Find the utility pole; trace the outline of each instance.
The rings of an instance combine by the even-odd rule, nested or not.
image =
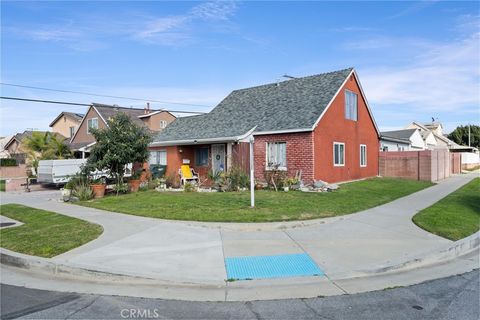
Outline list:
[[[468,126],[468,146],[471,147],[471,128],[470,130],[471,125],[469,123]]]

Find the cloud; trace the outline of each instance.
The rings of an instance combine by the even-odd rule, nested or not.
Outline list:
[[[219,21],[227,21],[235,12],[238,6],[232,1],[215,1],[198,4],[182,15],[171,16],[167,17],[153,18],[144,25],[143,29],[134,33],[134,38],[142,40],[149,43],[155,43],[160,45],[175,46],[179,46],[189,44],[194,42],[193,37],[194,29],[193,25],[200,22]]]
[[[79,16],[72,20],[33,25],[23,25],[19,27],[6,26],[14,33],[38,41],[57,42],[77,51],[93,51],[106,48],[110,45],[103,39],[107,37],[116,36],[139,42],[174,47],[188,45],[196,42],[195,37],[205,24],[214,23],[226,23],[233,16],[237,9],[237,4],[232,1],[212,1],[198,4],[187,10],[184,14],[165,16],[154,16],[145,13],[139,14],[138,12],[115,16],[105,16],[92,13],[85,17]],[[216,32],[224,32],[229,28],[219,28]]]
[[[232,1],[216,1],[212,2],[208,2],[200,4],[191,9],[191,15],[194,17],[206,20],[226,20],[233,15],[237,8],[237,4]]]

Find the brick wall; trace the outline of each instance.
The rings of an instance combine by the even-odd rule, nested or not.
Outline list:
[[[287,166],[287,171],[288,177],[294,177],[297,171],[302,170],[302,180],[307,184],[313,183],[314,175],[313,136],[312,132],[306,132],[304,133],[278,134],[270,135],[261,135],[255,136],[254,150],[255,178],[258,180],[263,181],[266,167],[266,148],[268,142],[286,142]]]
[[[386,152],[379,152],[379,175],[387,177],[397,177],[417,180],[434,181],[444,180],[454,174],[460,173],[460,167],[461,159],[460,155],[451,153],[447,150],[425,150],[423,151]]]

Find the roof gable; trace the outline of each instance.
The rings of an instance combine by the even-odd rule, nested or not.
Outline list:
[[[233,91],[208,114],[188,117],[178,118],[154,138],[154,142],[160,142],[182,140],[211,139],[225,137],[238,137],[255,128],[254,134],[275,131],[312,131],[319,119],[344,83],[353,72],[353,68],[338,71],[300,78],[243,89]]]

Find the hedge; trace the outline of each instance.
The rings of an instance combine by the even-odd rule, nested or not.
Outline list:
[[[12,158],[4,158],[0,159],[0,166],[2,167],[17,166],[17,163],[16,159]]]

